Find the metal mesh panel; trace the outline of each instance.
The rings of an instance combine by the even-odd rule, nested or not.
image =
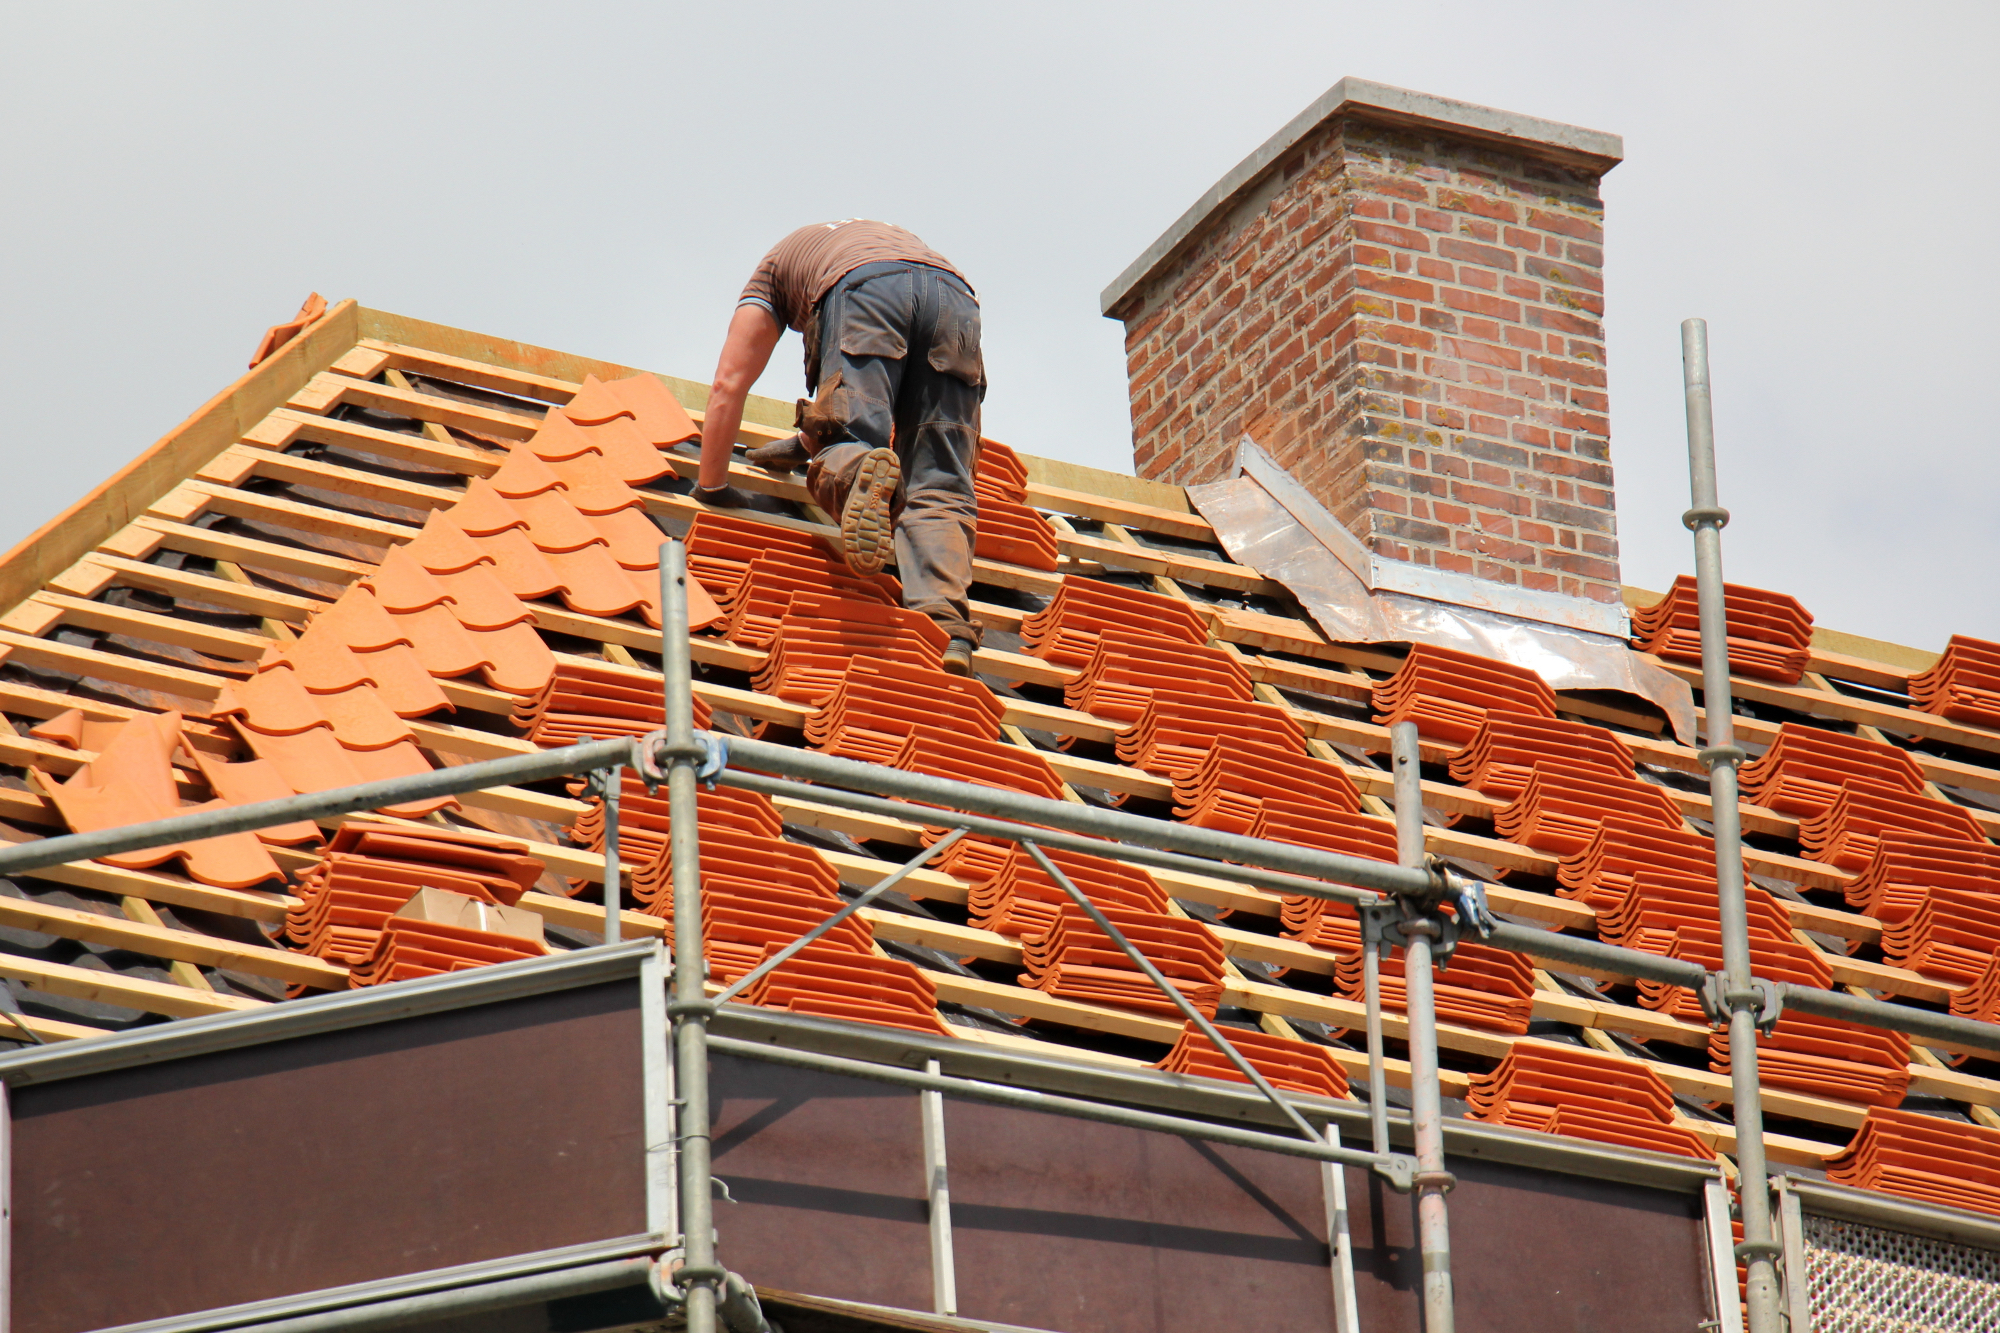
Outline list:
[[[2000,1328],[2000,1254],[1839,1220],[1808,1215],[1803,1218],[1807,1293],[1814,1333],[1989,1333]]]

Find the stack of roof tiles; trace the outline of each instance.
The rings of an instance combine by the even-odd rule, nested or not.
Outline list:
[[[1735,584],[1725,584],[1726,640],[1732,672],[1791,685],[1801,678],[1809,661],[1813,618],[1793,597]],[[1698,664],[1702,662],[1697,587],[1694,577],[1678,575],[1667,595],[1653,606],[1632,609],[1633,646],[1667,660]]]
[[[1405,720],[1415,722],[1421,735],[1466,746],[1474,740],[1491,712],[1520,717],[1554,719],[1556,711],[1554,693],[1538,674],[1523,668],[1455,650],[1417,644],[1391,679],[1375,685],[1372,698],[1378,722],[1389,726]]]
[[[1663,827],[1656,819],[1614,814],[1601,820],[1586,846],[1563,857],[1558,867],[1559,896],[1578,899],[1602,911],[1620,902],[1643,874],[1657,882],[1676,881],[1713,892],[1715,883],[1715,854],[1712,840],[1681,825]]]
[[[385,923],[370,954],[352,965],[349,978],[350,987],[362,987],[412,979],[545,955],[549,952],[543,941],[502,932],[480,930],[447,923],[392,916]]]
[[[377,956],[386,928],[396,913],[422,888],[442,889],[484,903],[513,907],[543,873],[543,866],[517,842],[475,832],[422,825],[349,822],[336,831],[318,862],[298,875],[299,904],[287,912],[284,938],[317,957],[358,967],[375,959],[364,980],[392,980],[496,961],[494,950],[518,957],[541,951],[510,935],[483,931],[457,932],[428,923],[408,923],[395,929],[413,931],[407,959],[398,955],[393,941],[388,953]]]
[[[1780,727],[1778,737],[1759,759],[1740,768],[1739,778],[1744,799],[1801,819],[1819,815],[1834,804],[1843,790],[1858,780],[1920,797],[1924,792],[1924,777],[1907,752],[1885,743],[1787,722]]]
[[[1022,936],[1027,969],[1018,983],[1057,997],[1170,1017],[1180,1014],[1176,1006],[1083,911],[1067,901],[1057,908],[1054,923],[1044,932]],[[1199,922],[1162,913],[1105,905],[1099,909],[1127,940],[1199,1011],[1212,1019],[1220,1002],[1225,960],[1221,943]]]
[[[1010,844],[995,868],[984,857],[964,855],[945,861],[951,872],[974,879],[968,897],[971,925],[1015,938],[1051,933],[1070,898],[1027,852]],[[1169,915],[1168,896],[1142,867],[1058,848],[1043,848],[1045,855],[1094,905],[1160,916]]]
[[[1748,938],[1752,972],[1760,978],[1823,989],[1831,986],[1831,969],[1826,957],[1808,944],[1767,934],[1768,928],[1753,918]],[[1720,971],[1724,965],[1719,927],[1684,923],[1677,925],[1662,952],[1671,957],[1696,964],[1708,971]],[[1698,997],[1690,989],[1643,979],[1638,983],[1641,1004],[1691,1022],[1706,1022]]]
[[[1057,537],[1049,522],[1026,503],[1027,472],[1015,451],[996,441],[981,439],[974,485],[978,508],[975,556],[1051,572],[1057,568],[1059,557]]]
[[[1838,1184],[1877,1190],[1929,1203],[2000,1215],[2000,1130],[1912,1112],[1879,1108],[1872,1109],[1845,1151],[1827,1162],[1828,1178]]]
[[[1848,1102],[1893,1107],[1901,1103],[1910,1083],[1910,1040],[1905,1034],[1874,1029],[1795,1011],[1784,1012],[1770,1035],[1758,1037],[1758,1076],[1761,1085],[1796,1090]],[[1710,1034],[1709,1047],[1711,1071],[1726,1075],[1730,1072],[1730,1039],[1727,1030]]]
[[[1048,605],[1022,622],[1019,635],[1031,653],[1053,664],[1080,670],[1088,666],[1105,631],[1130,636],[1144,636],[1197,647],[1207,644],[1207,624],[1190,603],[1124,586],[1066,575]]]
[[[1494,815],[1495,832],[1507,840],[1562,856],[1574,856],[1588,849],[1606,818],[1619,817],[1671,833],[1684,827],[1680,812],[1662,788],[1629,776],[1621,776],[1599,769],[1538,760],[1531,765],[1528,779],[1512,802]]]
[[[704,588],[721,614],[720,634],[727,640],[751,648],[769,648],[795,594],[815,603],[875,602],[885,607],[901,608],[900,583],[886,573],[857,578],[818,537],[706,510],[694,518],[686,538],[691,585]]]
[[[1350,1097],[1347,1075],[1324,1046],[1231,1026],[1223,1032],[1227,1040],[1269,1083],[1282,1090],[1346,1101]],[[1195,1075],[1246,1084],[1250,1080],[1190,1021],[1166,1056],[1152,1067],[1171,1073]]]
[[[719,786],[696,794],[701,867],[703,947],[713,981],[732,984],[771,954],[818,925],[842,906],[838,873],[818,850],[785,840],[781,818],[767,796]],[[749,1003],[936,1032],[945,1031],[935,1012],[935,987],[914,964],[878,956],[872,931],[864,918],[852,916],[743,994]],[[669,944],[675,933],[668,801],[628,776],[620,791],[620,859],[632,869],[633,892],[645,912],[664,921]],[[570,830],[572,838],[602,856],[605,830],[602,799],[594,797]]]
[[[2000,730],[2000,643],[1953,635],[1939,661],[1932,668],[1909,679],[1909,692],[1915,707],[1961,723]]]
[[[854,660],[863,657],[939,673],[948,639],[936,623],[918,612],[871,602],[814,599],[795,593],[774,628],[767,662],[751,677],[755,689],[797,702],[821,704],[836,692]]]
[[[1004,708],[990,690],[979,681],[934,668],[867,657],[855,657],[805,724],[807,742],[832,756],[893,765],[916,730],[935,728],[991,742],[999,741]]]
[[[1456,945],[1444,970],[1433,975],[1434,1008],[1439,1021],[1490,1031],[1525,1034],[1531,1021],[1536,981],[1532,962],[1524,955],[1463,940]],[[1357,923],[1352,946],[1337,950],[1335,988],[1348,1000],[1365,1000],[1365,976]],[[1406,954],[1399,947],[1381,962],[1380,993],[1384,1009],[1407,1013]],[[1330,923],[1343,919],[1331,911],[1321,918],[1321,930],[1311,941],[1325,948],[1333,944]]]
[[[1607,729],[1562,719],[1490,710],[1467,745],[1448,761],[1452,780],[1492,797],[1512,801],[1520,796],[1538,767],[1630,779],[1636,771],[1631,751]]]
[[[602,739],[644,735],[665,726],[664,697],[656,676],[633,669],[573,659],[559,665],[542,688],[515,705],[511,720],[537,745],[554,748]],[[704,730],[712,723],[712,708],[698,697],[693,700],[693,726]]]
[[[1579,1048],[1540,1043],[1515,1045],[1493,1073],[1472,1079],[1468,1095],[1468,1118],[1698,1159],[1712,1159],[1714,1154],[1695,1134],[1675,1123],[1672,1092],[1658,1076],[1639,1062]]]
[[[1136,724],[1157,695],[1170,694],[1218,701],[1249,701],[1253,696],[1252,683],[1239,661],[1221,649],[1185,643],[1143,631],[1109,626],[1100,631],[1094,650],[1077,679],[1065,686],[1064,701],[1070,707],[1099,717]]]
[[[1965,808],[1864,779],[1853,779],[1823,812],[1800,821],[1799,843],[1805,856],[1853,873],[1861,872],[1873,858],[1882,837],[1911,834],[1958,841],[1976,847],[1987,845],[1984,833]]]

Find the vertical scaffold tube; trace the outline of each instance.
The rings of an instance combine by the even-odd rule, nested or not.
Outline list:
[[[600,771],[603,794],[604,848],[603,885],[605,909],[604,940],[607,945],[621,942],[623,873],[620,843],[620,801],[623,777],[622,766]]]
[[[1425,1333],[1453,1333],[1454,1307],[1446,1197],[1453,1180],[1445,1170],[1432,975],[1432,921],[1406,918],[1403,925],[1406,939],[1404,965],[1414,1147],[1417,1160],[1416,1201],[1422,1270]],[[1414,723],[1405,721],[1391,726],[1395,809],[1400,864],[1420,868],[1425,862],[1418,732]]]
[[[687,1333],[716,1333],[718,1292],[726,1276],[717,1265],[712,1213],[710,1120],[706,1023],[711,1009],[705,998],[696,776],[684,545],[676,540],[662,544],[660,563],[666,741],[671,756],[668,771],[671,872],[675,928],[672,1014],[677,1088],[681,1101],[677,1122],[679,1192],[683,1258],[679,1279],[685,1293]]]
[[[1727,1009],[1733,1106],[1744,1239],[1736,1254],[1747,1266],[1747,1299],[1750,1333],[1778,1333],[1779,1291],[1764,1143],[1756,1039],[1756,1018],[1764,998],[1752,983],[1742,858],[1737,768],[1746,755],[1735,743],[1720,532],[1729,515],[1718,505],[1706,321],[1691,318],[1681,325],[1692,507],[1682,516],[1694,539],[1702,656],[1706,745],[1700,757],[1709,770],[1723,961],[1722,1005]]]

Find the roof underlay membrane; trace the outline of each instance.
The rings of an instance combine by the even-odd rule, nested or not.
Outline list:
[[[988,633],[971,683],[941,673],[936,631],[900,610],[893,577],[846,578],[798,481],[737,467],[765,510],[706,513],[688,497],[704,387],[343,304],[306,323],[238,383],[0,564],[0,836],[20,840],[650,729],[661,724],[656,554],[661,531],[688,536],[700,627],[693,641],[698,723],[837,754],[1386,860],[1394,857],[1387,721],[1419,723],[1429,849],[1490,881],[1503,916],[1713,964],[1719,959],[1704,770],[1643,699],[1552,691],[1521,669],[1442,650],[1328,643],[1282,588],[1228,558],[1177,489],[986,448],[974,611]],[[580,786],[556,783],[39,871],[0,886],[0,967],[14,999],[0,1039],[59,1041],[588,945],[600,938],[602,815]],[[2000,649],[1960,640],[1942,657],[1818,630],[1791,598],[1741,588],[1731,601],[1738,738],[1758,759],[1743,775],[1756,970],[1990,1019],[2000,1007]],[[968,838],[745,995],[748,1002],[1050,1054],[1234,1077],[1020,853]],[[1733,1151],[1727,1050],[1688,993],[1614,977],[1556,975],[1475,943],[1438,978],[1444,1093],[1454,1114],[1692,1158]],[[1064,866],[1195,1001],[1246,1035],[1245,1051],[1283,1087],[1344,1099],[1365,1085],[1358,927],[1341,909],[1213,880],[1068,856]],[[1762,1053],[1771,1158],[1839,1180],[2000,1213],[2000,1191],[1969,1183],[2000,1148],[2000,1067],[1886,1035],[1789,1014]],[[701,797],[708,941],[723,983],[936,837],[916,824],[724,790]],[[671,933],[663,807],[633,785],[624,805],[626,937]],[[1698,690],[1685,589],[1634,596],[1639,644]],[[1910,1111],[1953,1126],[1934,1149],[1950,1187],[1890,1159],[1913,1134]],[[789,406],[755,400],[743,443],[788,434]],[[1384,977],[1393,1056],[1402,1032],[1400,960]],[[405,907],[423,885],[460,894]]]

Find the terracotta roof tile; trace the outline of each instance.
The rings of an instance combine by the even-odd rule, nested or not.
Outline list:
[[[1059,907],[1054,925],[1046,933],[1023,936],[1023,953],[1027,968],[1019,984],[1062,998],[1167,1016],[1178,1016],[1180,1011],[1079,908],[1067,903]],[[1213,1018],[1218,1005],[1225,964],[1221,945],[1201,923],[1160,913],[1139,912],[1119,907],[1099,908],[1119,930],[1204,1016]]]
[[[989,493],[999,498],[1017,503],[1026,502],[1027,470],[1018,453],[1010,447],[998,441],[982,437],[975,469],[975,488],[983,493]]]
[[[1638,1062],[1579,1048],[1537,1044],[1515,1046],[1490,1075],[1474,1077],[1468,1095],[1468,1118],[1706,1160],[1715,1155],[1696,1135],[1674,1123],[1672,1092],[1658,1076]]]
[[[1469,743],[1448,761],[1452,780],[1499,799],[1512,800],[1526,787],[1536,762],[1546,761],[1580,769],[1598,769],[1629,780],[1636,773],[1632,752],[1609,730],[1563,719],[1490,711]]]
[[[1063,799],[1063,783],[1035,750],[987,739],[953,733],[930,727],[917,727],[906,740],[893,765],[909,771],[964,781],[987,787],[1017,790],[1051,799]]]
[[[1232,1027],[1223,1034],[1235,1049],[1274,1086],[1285,1090],[1342,1101],[1350,1096],[1347,1075],[1324,1046],[1261,1032]],[[1166,1056],[1152,1067],[1168,1072],[1245,1083],[1249,1081],[1221,1051],[1191,1022],[1184,1025],[1182,1034]]]
[[[771,632],[772,651],[765,664],[751,678],[756,689],[787,699],[821,705],[836,695],[855,658],[864,657],[926,671],[940,671],[945,637],[933,622],[917,613],[875,603],[810,600],[797,594]]]
[[[1559,895],[1579,899],[1601,910],[1621,900],[1639,873],[1650,869],[1714,886],[1715,856],[1712,840],[1683,826],[1665,827],[1654,818],[1619,814],[1603,818],[1582,850],[1564,855],[1558,868]]]
[[[1198,647],[1207,643],[1207,625],[1189,604],[1158,594],[1066,575],[1059,590],[1046,608],[1023,621],[1019,635],[1032,653],[1054,664],[1078,668],[1088,665],[1100,635],[1107,629],[1127,636],[1149,634]]]
[[[1341,767],[1299,752],[1226,735],[1216,740],[1194,769],[1177,775],[1174,781],[1175,818],[1203,827],[1246,835],[1259,824],[1266,801],[1275,800],[1297,808],[1327,809],[1340,814],[1357,814],[1361,808],[1360,795]]]
[[[72,750],[101,751],[125,724],[124,720],[109,721],[87,718],[81,710],[72,708],[31,728],[28,733],[32,738],[63,746]]]
[[[870,602],[900,611],[900,585],[882,575],[859,579],[848,572],[845,565],[824,554],[779,550],[761,553],[748,562],[738,580],[715,599],[726,617],[718,631],[725,640],[754,647],[769,647],[796,595],[813,604],[828,602]],[[869,614],[853,607],[841,606],[842,618],[858,620]]]
[[[1918,795],[1924,792],[1924,777],[1908,753],[1885,743],[1787,722],[1765,754],[1739,771],[1744,798],[1780,812],[1802,818],[1820,814],[1832,805],[1848,781],[1863,779]]]
[[[390,548],[374,572],[359,581],[359,585],[372,592],[375,600],[385,611],[400,614],[419,612],[451,601],[450,590],[440,579],[424,568],[406,546]]]
[[[1861,779],[1852,780],[1822,813],[1801,821],[1799,839],[1804,855],[1851,872],[1863,870],[1872,859],[1881,836],[1911,834],[1958,839],[1978,847],[1989,846],[1980,827],[1963,808]]]
[[[1973,892],[1937,888],[1930,890],[1916,910],[1901,919],[1884,924],[1881,945],[1886,961],[1957,987],[1977,984],[2000,945],[2000,897],[1991,892]]]
[[[576,395],[558,413],[581,426],[599,426],[622,416],[632,420],[641,437],[655,446],[666,446],[698,437],[699,431],[667,386],[654,376],[642,372],[616,381],[602,381],[593,375],[587,375]]]
[[[290,342],[302,331],[326,312],[327,302],[318,292],[312,292],[291,320],[270,327],[262,337],[249,362],[249,368],[254,369]]]
[[[2000,952],[1989,958],[1981,974],[1973,983],[1953,993],[1950,1002],[1950,1011],[1955,1015],[1976,1019],[1985,1022],[2000,1022]]]
[[[544,942],[502,933],[475,930],[449,924],[392,916],[378,935],[371,955],[355,963],[350,973],[350,986],[362,987],[443,974],[479,966],[545,955],[549,952]]]
[[[1414,720],[1420,734],[1464,745],[1474,741],[1490,709],[1516,715],[1554,719],[1555,694],[1539,676],[1528,670],[1470,654],[1418,643],[1392,678],[1374,686],[1373,703],[1380,724]]]
[[[1848,905],[1888,923],[1903,920],[1917,910],[1931,889],[1948,889],[1987,895],[2000,895],[2000,847],[1968,844],[1956,838],[1889,832],[1878,837],[1870,861],[1845,888]]]
[[[1719,905],[1713,875],[1697,878],[1658,868],[1641,868],[1623,894],[1599,907],[1597,926],[1600,934],[1607,942],[1655,953],[1669,953],[1679,927],[1689,925],[1704,929],[1719,929]],[[1776,941],[1791,942],[1792,920],[1785,907],[1768,892],[1751,884],[1744,889],[1750,935]]]
[[[172,765],[173,756],[181,744],[182,714],[170,712],[136,717],[118,727],[92,759],[59,784],[41,774],[40,783],[69,827],[75,832],[90,832],[234,803],[226,799],[185,807],[181,803]],[[130,869],[151,869],[178,858],[192,879],[219,887],[246,888],[282,876],[280,870],[256,835],[243,833],[189,842],[174,843],[101,858],[105,864]]]
[[[1304,732],[1284,707],[1258,701],[1218,700],[1208,696],[1157,691],[1137,721],[1116,737],[1116,750],[1121,763],[1178,779],[1199,771],[1210,748],[1222,738],[1231,737],[1292,753],[1304,752]]]
[[[1827,1162],[1828,1178],[1837,1184],[1877,1190],[1940,1205],[2000,1215],[2000,1130],[1912,1112],[1875,1107],[1869,1114],[1845,1151]]]
[[[978,496],[975,554],[978,558],[999,561],[1053,573],[1058,567],[1060,554],[1056,533],[1047,520],[1029,506],[982,493]]]
[[[613,737],[642,735],[665,726],[664,696],[650,674],[613,666],[571,661],[558,664],[538,691],[517,703],[511,719],[534,744],[550,748]],[[694,725],[706,730],[712,719],[711,707],[698,697],[694,701]]]
[[[942,1035],[952,1035],[935,1011],[935,986],[926,972],[903,960],[876,958],[861,959],[841,948],[818,942],[805,948],[744,993],[746,1002],[796,1012],[905,1028]]]
[[[925,667],[857,655],[841,673],[835,689],[808,719],[804,730],[809,744],[830,754],[877,763],[891,763],[912,731],[920,725],[938,725],[962,729],[966,734],[997,742],[1004,710],[988,689],[976,680]]]
[[[831,553],[817,538],[755,521],[704,509],[694,517],[685,538],[690,576],[701,583],[724,606],[733,588],[741,581],[751,562],[766,552],[782,552],[805,557],[823,559]]]
[[[1825,955],[1808,945],[1752,932],[1749,942],[1754,976],[1824,989],[1831,985],[1831,972]],[[1723,961],[1719,928],[1683,924],[1677,927],[1666,955],[1694,963],[1712,972],[1722,969]],[[1644,980],[1639,982],[1641,1004],[1693,1022],[1707,1021],[1695,994],[1685,988]]]
[[[225,761],[196,747],[184,746],[182,752],[189,755],[216,798],[231,804],[248,804],[287,798],[296,794],[272,765],[257,759],[235,762]],[[268,845],[291,846],[321,842],[320,829],[311,820],[258,829],[252,836]]]
[[[1538,760],[1517,797],[1494,816],[1494,827],[1502,838],[1563,856],[1577,855],[1588,848],[1603,820],[1614,814],[1652,823],[1667,831],[1684,827],[1680,813],[1660,787],[1631,778],[1616,777],[1599,768],[1573,768]]]
[[[1916,708],[1970,725],[2000,730],[2000,644],[1954,634],[1938,662],[1931,669],[1909,679],[1909,692]]]
[[[238,731],[258,758],[265,761],[298,793],[325,791],[386,777],[429,771],[431,766],[413,744],[405,743],[367,751],[351,750],[342,745],[330,728],[313,728],[291,735],[268,735],[240,725]],[[458,807],[455,798],[442,798],[385,808],[384,812],[417,818],[441,809]]]
[[[1164,689],[1177,694],[1212,695],[1216,700],[1253,698],[1253,684],[1240,661],[1220,649],[1110,629],[1101,632],[1079,678],[1065,687],[1064,700],[1068,707],[1125,723],[1137,722],[1156,691]]]
[[[1910,1082],[1910,1042],[1906,1036],[1789,1010],[1782,1015],[1772,1034],[1758,1037],[1759,1084],[1850,1102],[1879,1106],[1896,1106],[1903,1100]],[[1727,1075],[1730,1071],[1730,1037],[1726,1031],[1712,1033],[1709,1042],[1710,1071]]]
[[[1251,835],[1273,841],[1391,863],[1398,859],[1395,826],[1391,819],[1356,813],[1342,813],[1322,803],[1265,798],[1258,822]]]
[[[1483,1030],[1518,1034],[1525,1033],[1531,1020],[1536,983],[1532,963],[1524,956],[1462,940],[1453,951],[1448,968],[1434,976],[1433,985],[1437,1019]],[[1334,982],[1339,993],[1351,1000],[1365,999],[1364,966],[1357,920],[1353,922],[1354,933],[1343,949],[1333,941],[1343,934],[1338,923],[1353,920],[1332,911],[1322,917],[1313,944],[1338,952]],[[1382,1003],[1388,1010],[1407,1012],[1403,950],[1395,949],[1380,968]]]
[[[340,827],[318,861],[298,876],[299,904],[288,911],[284,933],[292,942],[319,957],[360,965],[374,955],[385,925],[421,888],[437,888],[501,906],[512,906],[543,871],[540,863],[522,853],[520,844],[488,836],[434,828],[412,828],[354,822]]]
[[[1009,846],[997,872],[973,884],[968,901],[973,926],[1009,936],[1044,935],[1055,928],[1061,909],[1072,901],[1025,851]],[[1158,915],[1168,915],[1168,896],[1142,868],[1067,850],[1044,848],[1045,855],[1096,905]]]
[[[1724,585],[1728,652],[1732,672],[1793,685],[1801,678],[1809,660],[1813,617],[1793,597],[1735,584]],[[1654,606],[1632,609],[1633,644],[1641,650],[1669,660],[1700,664],[1701,650],[1696,581],[1689,575],[1677,576],[1668,594]]]

